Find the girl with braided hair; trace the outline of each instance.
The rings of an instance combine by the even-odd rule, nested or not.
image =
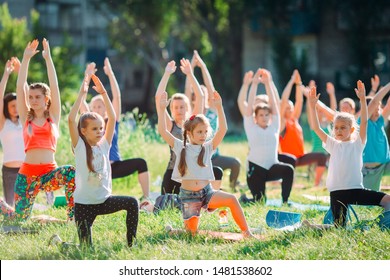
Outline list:
[[[216,108],[218,116],[219,129],[210,140],[206,140],[211,132],[210,124],[205,116],[201,114],[193,115],[183,123],[183,140],[176,138],[167,128],[165,116],[165,111],[168,104],[167,95],[166,91],[158,92],[156,94],[156,103],[158,118],[158,130],[160,134],[173,150],[177,158],[172,175],[172,179],[181,183],[179,196],[181,201],[181,208],[184,221],[185,229],[194,235],[198,229],[200,210],[203,208],[209,211],[213,211],[224,206],[230,208],[233,217],[245,237],[253,237],[253,236],[248,226],[242,209],[236,197],[232,194],[213,189],[210,184],[211,181],[215,180],[213,172],[211,158],[215,150],[223,139],[227,129],[227,125],[220,95],[215,91],[210,100]]]

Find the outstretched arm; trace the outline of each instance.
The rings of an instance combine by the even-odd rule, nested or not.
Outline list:
[[[244,116],[250,116],[253,114],[254,104],[255,98],[257,93],[258,85],[260,82],[261,69],[259,68],[256,72],[252,80],[252,82],[248,97],[246,112],[244,112]]]
[[[379,105],[382,100],[390,90],[390,82],[389,82],[378,91],[375,95],[371,101],[368,106],[368,118],[370,118],[371,117],[373,113]]]
[[[176,70],[176,66],[175,61],[171,60],[173,61],[168,62],[163,75],[156,91],[156,98],[158,94],[159,96],[164,92],[166,92],[166,89],[168,81],[170,77]],[[172,120],[165,106],[165,111],[164,116],[165,114],[165,120],[167,128],[170,131],[172,128]]]
[[[22,61],[20,67],[19,74],[17,80],[17,85],[16,89],[17,97],[17,108],[20,120],[24,126],[26,119],[29,108],[27,101],[26,101],[28,93],[28,89],[26,86],[29,63],[32,57],[40,51],[37,48],[40,42],[36,39],[27,44],[24,52]]]
[[[59,125],[60,118],[61,114],[61,106],[60,93],[58,83],[57,76],[53,61],[50,53],[50,49],[49,42],[44,38],[42,42],[43,46],[43,50],[42,55],[46,62],[47,72],[48,74],[49,84],[51,95],[51,105],[49,111],[50,111],[50,115],[53,119],[53,122]]]
[[[187,77],[188,78],[193,89],[195,94],[195,101],[194,108],[192,113],[195,114],[199,114],[204,112],[204,96],[199,84],[196,78],[193,73],[190,61],[187,59],[182,58],[180,62],[181,66],[180,65],[181,70]]]
[[[200,67],[202,73],[202,77],[207,89],[208,92],[211,96],[215,90],[215,88],[210,74],[206,64],[205,63],[202,59],[197,51],[195,49],[194,53],[194,57],[196,66]]]
[[[375,96],[376,93],[378,89],[380,84],[380,80],[378,75],[373,75],[375,76],[371,78],[371,89],[369,93],[369,96]]]
[[[88,85],[89,85],[92,75],[96,73],[97,69],[96,70],[96,65],[94,62],[90,62],[92,63],[87,64],[84,74],[85,74],[84,76]],[[90,110],[89,106],[86,100],[87,95],[84,95],[84,97],[82,99],[80,107],[80,112],[82,113],[89,112]]]
[[[284,116],[286,110],[288,105],[290,95],[294,84],[298,79],[299,74],[297,70],[294,70],[292,75],[290,79],[286,85],[282,93],[281,102],[280,107],[281,105],[280,112],[281,116]],[[295,118],[295,114],[294,112],[294,116]],[[299,79],[300,81],[300,76]]]
[[[279,94],[276,92],[274,92],[273,82],[271,72],[265,69],[261,69],[260,76],[260,82],[264,84],[266,91],[267,94],[269,98],[269,105],[271,109],[273,115],[277,115],[279,119],[279,105],[278,101],[276,97]]]
[[[295,102],[294,111],[294,117],[297,119],[299,119],[301,115],[303,106],[303,94],[301,86],[302,84],[301,78],[299,73],[298,70],[293,71],[295,72],[296,71],[295,75],[295,79],[294,82],[296,86]]]
[[[364,83],[359,80],[357,83],[357,88],[355,88],[355,92],[360,101],[360,108],[361,106],[360,113],[360,125],[359,132],[362,143],[365,144],[366,142],[367,132],[368,112],[366,100],[366,92],[365,88]]]
[[[327,82],[326,86],[326,90],[329,96],[330,104],[330,109],[334,110],[333,111],[337,110],[337,102],[335,93],[335,89],[333,83],[329,82]]]
[[[3,101],[7,83],[10,75],[13,72],[14,68],[11,60],[7,60],[2,78],[0,82],[0,131],[1,129],[2,131],[5,120],[4,111],[4,103]]]
[[[113,107],[116,115],[116,121],[119,121],[121,114],[121,94],[119,86],[116,78],[111,66],[109,59],[106,57],[104,61],[104,68],[103,68],[106,75],[108,76],[113,97],[112,102]]]
[[[94,84],[93,89],[97,92],[102,95],[104,103],[106,108],[108,119],[106,126],[105,132],[104,136],[109,144],[111,144],[114,133],[115,127],[115,123],[116,117],[114,109],[106,90],[100,80],[97,76],[93,74],[91,78]]]
[[[162,138],[167,142],[169,146],[173,148],[174,144],[174,141],[175,137],[171,134],[167,128],[166,123],[166,116],[165,118],[166,111],[166,107],[167,107],[169,103],[167,99],[167,94],[164,90],[164,92],[157,92],[155,97],[156,107],[158,118],[158,131]]]
[[[76,147],[78,142],[79,136],[78,128],[78,124],[76,120],[78,111],[79,111],[81,105],[83,100],[85,100],[85,96],[87,95],[89,84],[90,77],[85,76],[80,88],[78,97],[77,98],[69,113],[68,117],[68,121],[69,129],[72,145],[72,147]]]
[[[242,116],[246,115],[248,105],[247,102],[247,97],[249,85],[251,84],[253,77],[254,74],[253,71],[250,71],[246,72],[243,79],[243,83],[240,89],[239,94],[237,100],[239,110]]]
[[[325,143],[328,137],[326,133],[320,127],[317,113],[316,109],[316,105],[319,99],[319,93],[317,96],[316,87],[312,87],[310,90],[308,97],[308,103],[309,107],[308,110],[310,110],[309,116],[311,117],[311,122],[313,131],[317,134],[321,141]]]
[[[210,100],[214,105],[217,111],[218,119],[218,129],[214,136],[212,140],[213,146],[213,150],[215,150],[222,141],[227,131],[227,123],[225,115],[222,104],[222,100],[221,97],[217,91],[214,91],[211,99]]]

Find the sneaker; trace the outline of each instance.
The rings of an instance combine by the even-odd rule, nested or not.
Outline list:
[[[63,243],[62,239],[58,236],[60,235],[54,234],[49,240],[48,245],[51,246],[57,246]]]

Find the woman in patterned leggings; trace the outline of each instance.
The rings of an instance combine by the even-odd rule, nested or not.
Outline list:
[[[23,59],[21,64],[17,81],[17,106],[20,120],[23,125],[23,134],[26,157],[19,170],[15,184],[15,210],[0,198],[0,203],[1,213],[8,219],[22,221],[27,219],[31,214],[33,204],[39,191],[44,191],[49,192],[64,187],[67,201],[67,210],[68,220],[72,220],[74,211],[73,193],[75,188],[75,170],[73,166],[64,166],[58,167],[55,161],[55,154],[58,135],[58,129],[61,111],[61,107],[57,77],[53,62],[50,53],[49,42],[45,39],[42,40],[43,48],[42,55],[46,62],[50,87],[43,83],[35,83],[27,86],[27,76],[30,59],[38,52],[37,48],[39,43],[38,40],[34,40],[28,44],[24,52]]]

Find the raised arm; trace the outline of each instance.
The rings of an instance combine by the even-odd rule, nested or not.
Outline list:
[[[355,92],[360,101],[360,125],[359,132],[362,143],[364,144],[366,143],[367,133],[368,112],[366,100],[366,92],[365,88],[364,83],[359,80],[357,83],[357,88],[355,88]]]
[[[24,52],[22,61],[20,67],[19,74],[17,80],[17,85],[16,89],[17,97],[17,108],[20,120],[24,126],[26,119],[29,108],[27,101],[28,87],[26,87],[28,70],[30,61],[33,56],[39,52],[37,49],[39,43],[40,42],[36,39],[27,44]]]
[[[329,96],[330,104],[330,109],[334,111],[338,110],[337,109],[337,102],[335,92],[335,88],[332,82],[327,82],[326,86],[326,90]]]
[[[282,93],[280,108],[280,112],[281,116],[284,116],[286,109],[288,105],[290,95],[294,84],[297,79],[297,75],[299,75],[298,71],[296,70],[294,70],[292,75],[290,79],[286,85]]]
[[[61,113],[61,106],[60,93],[58,83],[57,76],[53,61],[51,56],[49,42],[44,38],[42,42],[43,46],[43,48],[42,55],[46,62],[49,84],[51,95],[51,105],[49,111],[50,111],[50,115],[53,119],[53,123],[54,121],[58,126],[59,124]]]
[[[221,97],[217,91],[214,91],[211,99],[209,100],[214,104],[214,108],[216,108],[218,117],[218,129],[214,135],[213,139],[212,140],[213,146],[213,150],[215,150],[222,141],[226,133],[228,128],[226,119],[222,104],[222,100]]]
[[[389,115],[390,117],[390,97],[388,97],[385,107],[383,108],[382,115],[385,119],[385,120],[388,119]]]
[[[112,103],[116,116],[116,121],[120,121],[121,111],[121,94],[119,86],[114,73],[111,66],[109,59],[106,57],[104,61],[104,68],[103,68],[106,75],[108,76],[112,93],[113,99],[112,98]]]
[[[168,62],[163,75],[160,81],[156,91],[156,97],[162,93],[167,91],[166,90],[167,84],[171,75],[176,71],[176,66],[175,61],[171,60],[173,61]],[[172,128],[172,120],[166,108],[165,109],[165,114],[164,112],[165,118],[165,120],[167,128],[170,131]]]
[[[328,137],[326,133],[322,130],[320,126],[316,109],[316,105],[319,99],[319,93],[317,96],[316,87],[311,87],[310,90],[308,97],[308,104],[310,112],[309,115],[311,119],[312,129],[318,136],[321,140],[321,141],[325,143]]]
[[[251,87],[249,92],[246,110],[244,113],[244,116],[250,116],[253,114],[254,104],[255,98],[257,93],[258,85],[260,82],[261,69],[259,68],[253,77]]]
[[[194,91],[195,97],[195,101],[194,108],[192,113],[195,114],[200,114],[204,112],[204,96],[199,84],[196,78],[193,73],[190,61],[187,59],[182,58],[180,62],[181,64],[180,68],[183,73],[187,76]]]
[[[377,109],[379,105],[382,100],[390,90],[390,82],[389,82],[378,91],[375,95],[371,101],[368,106],[368,118],[370,118],[375,110]]]
[[[12,72],[13,72],[14,68],[11,60],[7,60],[2,78],[0,82],[0,131],[1,129],[2,131],[5,120],[4,111],[4,103],[3,101],[6,88],[9,77]]]
[[[68,121],[69,129],[72,145],[72,147],[76,147],[78,142],[79,136],[78,128],[78,124],[76,120],[78,112],[82,103],[86,96],[88,91],[90,77],[85,76],[80,88],[78,97],[77,98],[70,111],[68,117]]]
[[[243,80],[242,86],[241,86],[237,100],[237,105],[238,103],[239,110],[242,116],[246,115],[247,108],[248,106],[247,99],[248,89],[250,84],[251,84],[253,77],[254,74],[253,71],[249,71],[245,73]]]
[[[297,119],[299,119],[301,115],[303,106],[303,97],[302,86],[301,88],[302,83],[300,75],[298,71],[299,70],[294,70],[295,74],[295,78],[294,83],[296,86],[295,102],[294,107],[294,117]]]
[[[271,109],[273,115],[275,115],[279,116],[279,103],[276,97],[278,93],[274,91],[272,77],[270,71],[269,71],[265,69],[261,69],[260,74],[260,82],[264,84],[266,92],[269,98],[269,105]]]
[[[376,93],[378,89],[380,84],[380,80],[378,75],[373,75],[375,76],[371,78],[371,89],[369,93],[369,96],[375,96]]]
[[[201,69],[202,77],[209,94],[212,94],[215,90],[215,88],[210,74],[206,64],[205,63],[196,50],[194,52],[195,65],[197,66]]]
[[[96,73],[97,69],[96,68],[96,64],[93,62],[87,64],[84,74],[85,80],[86,78],[85,83],[86,81],[89,86],[92,75]],[[84,96],[81,102],[80,108],[80,112],[82,113],[89,112],[90,110],[89,106],[86,100],[87,95],[84,95]]]
[[[114,134],[116,117],[114,109],[106,90],[100,80],[97,76],[93,74],[91,78],[94,84],[93,89],[97,92],[102,95],[103,99],[106,109],[108,120],[107,122],[104,136],[109,144],[111,144],[112,140]]]
[[[167,107],[169,103],[167,99],[167,94],[164,90],[164,92],[157,92],[155,96],[156,107],[158,118],[158,131],[162,138],[166,141],[169,146],[173,148],[174,144],[174,141],[175,137],[171,134],[167,128],[166,123],[166,116],[165,118],[166,111],[166,107]]]

